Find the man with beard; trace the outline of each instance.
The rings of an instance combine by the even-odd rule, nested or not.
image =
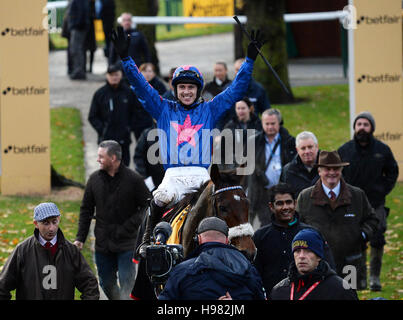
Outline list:
[[[371,205],[375,209],[379,222],[377,231],[370,242],[371,249],[370,270],[370,289],[373,291],[381,291],[380,274],[382,262],[383,250],[385,243],[386,219],[389,209],[384,207],[386,195],[390,193],[394,186],[398,176],[398,166],[392,152],[388,146],[373,136],[375,129],[375,121],[372,115],[368,112],[362,112],[355,118],[353,126],[354,130],[354,138],[340,147],[338,151],[342,160],[350,163],[350,166],[344,168],[343,175],[347,183],[358,187],[364,190]],[[363,255],[362,267],[366,269],[365,262],[367,258]]]

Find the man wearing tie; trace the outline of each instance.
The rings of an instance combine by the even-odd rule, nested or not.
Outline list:
[[[56,203],[44,202],[34,208],[34,234],[18,244],[9,257],[0,274],[0,300],[9,300],[12,296],[10,292],[16,290],[15,300],[73,300],[75,296],[75,289],[81,292],[81,300],[99,300],[98,282],[93,272],[78,248],[65,238],[59,226],[61,215]]]
[[[332,251],[334,258],[338,275],[342,277],[351,272],[352,268],[343,268],[348,265],[352,266],[357,276],[357,282],[351,284],[361,290],[359,263],[363,249],[376,230],[378,222],[374,209],[371,207],[365,194],[362,190],[346,183],[342,177],[342,168],[350,164],[341,161],[339,154],[335,151],[330,152],[326,151],[320,151],[318,164],[316,164],[320,178],[315,185],[306,189],[301,192],[298,198],[296,210],[300,213],[301,221],[318,228],[327,240]]]

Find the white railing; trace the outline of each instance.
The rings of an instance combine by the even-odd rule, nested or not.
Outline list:
[[[203,23],[226,24],[236,24],[236,22],[232,16],[206,17],[193,17],[171,16],[133,16],[132,19],[134,24],[192,24]],[[289,23],[311,21],[335,20],[339,20],[340,22],[348,16],[348,12],[339,10],[339,11],[320,12],[304,13],[294,13],[284,14],[284,21]],[[67,7],[68,1],[47,2],[47,9],[51,11]],[[247,23],[247,16],[237,16],[241,23]]]

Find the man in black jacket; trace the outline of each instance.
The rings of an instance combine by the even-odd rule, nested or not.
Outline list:
[[[220,93],[225,90],[225,89],[231,82],[231,81],[228,77],[228,71],[227,66],[225,62],[216,62],[214,66],[214,77],[212,81],[207,83],[206,84],[203,91],[202,95],[205,100],[210,100]]]
[[[364,191],[379,220],[378,228],[370,242],[371,249],[370,270],[370,289],[373,291],[381,291],[380,275],[385,238],[384,236],[387,226],[386,220],[389,209],[384,207],[387,194],[389,194],[395,185],[399,172],[397,163],[390,148],[385,144],[374,137],[373,133],[375,130],[375,120],[369,112],[362,112],[355,118],[353,126],[354,132],[354,138],[340,147],[338,151],[342,160],[351,164],[343,169],[343,175],[347,183],[360,188]],[[362,265],[366,273],[366,255],[363,253]]]
[[[130,161],[130,155],[131,133],[133,121],[131,120],[136,116],[136,111],[143,108],[141,104],[133,92],[122,80],[122,72],[117,65],[108,66],[106,78],[106,84],[96,91],[92,99],[91,105],[88,117],[90,123],[96,131],[98,135],[98,143],[104,140],[115,140],[122,146],[122,160],[125,165],[129,167]]]
[[[299,221],[299,214],[295,211],[296,201],[296,195],[290,185],[284,183],[280,183],[269,190],[269,205],[272,212],[272,222],[256,231],[253,237],[257,250],[257,255],[255,261],[255,265],[261,276],[266,293],[269,294],[274,286],[283,279],[287,277],[289,265],[293,260],[293,256],[291,250],[291,242],[295,235],[301,230],[305,228],[313,228],[310,226]],[[327,262],[333,266],[334,264],[333,258],[329,247],[325,243],[325,255]]]
[[[315,135],[311,132],[307,131],[303,131],[296,136],[296,146],[297,154],[293,160],[284,166],[280,179],[280,181],[290,184],[296,192],[297,197],[302,190],[315,184],[319,177],[317,169],[314,165],[317,162],[319,154],[318,141]]]
[[[72,65],[72,69],[70,75],[70,79],[75,80],[82,80],[86,79],[85,53],[86,55],[85,44],[86,36],[89,31],[90,23],[90,5],[89,0],[72,0],[70,6],[68,16],[68,28],[70,36],[69,39],[70,56]]]
[[[151,55],[149,47],[145,36],[142,32],[137,29],[132,27],[132,14],[126,12],[121,14],[120,19],[120,23],[124,30],[127,35],[130,35],[130,41],[128,51],[129,57],[130,55],[138,67],[145,62],[151,62]],[[117,54],[114,47],[113,43],[111,43],[110,48],[108,60],[108,65],[115,64],[120,61],[120,59]]]
[[[318,232],[312,229],[303,229],[296,235],[292,241],[292,249],[294,260],[290,267],[289,273],[288,277],[283,280],[274,287],[270,296],[271,300],[358,300],[355,290],[350,288],[348,282],[338,276],[329,266],[327,262],[323,260],[324,256],[323,240]]]
[[[81,206],[78,230],[74,244],[81,249],[87,237],[92,219],[96,208],[95,241],[95,259],[97,266],[100,284],[106,295],[110,299],[128,299],[134,282],[135,268],[132,259],[138,229],[144,217],[144,211],[148,204],[147,198],[150,198],[150,194],[141,176],[125,166],[121,161],[121,146],[115,141],[103,141],[99,146],[97,160],[100,164],[100,170],[95,171],[88,180]],[[120,290],[117,284],[117,271],[119,275]]]
[[[258,133],[250,138],[252,141],[248,140],[248,144],[254,141],[255,149],[255,170],[248,178],[248,197],[251,201],[250,214],[252,225],[256,229],[269,223],[271,219],[267,198],[268,200],[267,190],[272,186],[276,185],[279,181],[282,169],[285,165],[293,159],[296,154],[295,142],[295,138],[288,133],[287,129],[281,126],[282,118],[280,111],[273,108],[263,112],[262,117],[262,122],[263,132]]]
[[[211,300],[222,299],[225,297],[231,297],[235,300],[261,300],[265,299],[261,278],[255,268],[241,252],[233,246],[228,244],[228,227],[225,221],[216,217],[207,217],[202,220],[199,225],[197,231],[197,236],[199,245],[187,259],[176,266],[172,271],[165,286],[158,299],[163,300]]]

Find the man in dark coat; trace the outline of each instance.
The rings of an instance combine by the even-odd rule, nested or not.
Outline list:
[[[342,160],[351,164],[343,169],[343,175],[346,182],[362,189],[365,193],[371,205],[375,209],[379,222],[378,228],[370,243],[371,248],[370,271],[370,289],[373,291],[381,291],[380,276],[384,246],[386,243],[384,235],[387,227],[387,216],[389,209],[385,207],[385,198],[392,190],[395,185],[399,172],[398,165],[391,150],[386,144],[375,138],[373,134],[375,130],[375,120],[369,112],[362,112],[355,118],[353,126],[354,132],[354,138],[340,147],[338,151]],[[366,271],[366,254],[363,254],[362,264]]]
[[[34,208],[34,221],[35,227],[34,234],[16,246],[4,266],[0,275],[0,300],[11,300],[11,291],[16,289],[16,300],[74,300],[76,287],[81,293],[81,300],[99,300],[99,292],[97,279],[83,256],[77,248],[65,238],[59,226],[61,215],[59,209],[54,203],[49,202],[40,204]]]
[[[203,98],[207,100],[210,100],[214,97],[220,93],[225,90],[225,89],[231,82],[231,81],[228,77],[228,70],[227,66],[225,62],[216,62],[214,66],[214,75],[213,80],[207,83],[206,84],[202,93]]]
[[[131,290],[134,282],[135,268],[132,259],[138,229],[144,217],[145,208],[149,205],[147,199],[150,198],[150,194],[141,176],[125,166],[121,161],[121,148],[117,141],[102,141],[98,149],[98,161],[100,165],[100,169],[91,174],[87,183],[80,210],[78,230],[74,244],[81,249],[87,237],[92,219],[96,209],[95,238],[95,259],[97,266],[100,283],[108,299],[129,299]],[[120,289],[117,285],[117,272],[119,276]]]
[[[270,300],[358,300],[356,291],[350,287],[349,283],[340,277],[332,270],[324,259],[324,255],[323,240],[318,232],[312,229],[303,229],[296,235],[292,241],[293,263],[291,264],[288,277],[277,284],[273,289],[270,296]]]
[[[100,2],[101,4],[101,8],[99,13],[99,17],[102,21],[103,29],[105,37],[105,42],[104,53],[105,57],[108,57],[109,55],[111,43],[111,33],[114,26],[115,20],[115,1],[113,0],[102,0]]]
[[[197,229],[199,246],[191,256],[185,261],[176,266],[171,273],[163,291],[159,296],[159,300],[216,300],[220,298],[227,297],[238,300],[248,300],[265,299],[261,278],[256,270],[247,259],[239,250],[232,246],[228,245],[228,226],[224,221],[216,217],[210,217],[202,220]]]
[[[291,162],[284,166],[281,174],[280,181],[290,184],[296,192],[297,197],[302,190],[311,186],[319,179],[317,168],[313,166],[317,161],[319,156],[318,141],[315,135],[311,132],[307,131],[303,131],[296,136],[296,146],[297,154]]]
[[[379,221],[364,192],[360,189],[350,185],[345,182],[341,174],[342,168],[348,164],[341,161],[340,157],[336,151],[321,151],[317,165],[320,178],[315,185],[302,191],[298,197],[297,210],[301,217],[301,221],[313,226],[317,228],[324,236],[328,242],[333,254],[335,261],[337,274],[341,276],[346,273],[342,271],[346,265],[351,265],[355,267],[357,272],[357,288],[361,290],[361,282],[362,272],[359,261],[362,255],[362,251],[366,244],[371,238],[376,230]]]
[[[145,35],[141,31],[137,29],[132,27],[132,15],[129,13],[122,13],[120,17],[121,20],[120,23],[124,30],[127,35],[130,35],[130,41],[128,49],[128,55],[133,59],[137,66],[139,66],[146,62],[151,62],[151,55],[150,51]],[[108,60],[109,65],[118,63],[120,59],[115,50],[113,43],[111,43],[110,48]]]
[[[257,116],[261,114],[266,110],[271,108],[270,100],[266,91],[262,85],[258,82],[255,79],[251,78],[248,88],[245,94],[247,96],[254,106],[254,111]],[[218,123],[217,128],[221,129],[228,121],[236,115],[234,109],[230,109],[223,117]],[[236,60],[234,64],[235,74],[237,74],[242,64],[245,59],[241,58]]]
[[[85,43],[90,24],[90,5],[89,0],[72,0],[69,10],[68,15],[69,43],[71,63],[72,63],[72,69],[69,75],[71,80],[82,80],[86,79],[86,71],[85,58],[86,50]]]
[[[254,263],[262,278],[264,287],[268,296],[274,286],[283,279],[287,277],[289,265],[293,260],[293,256],[291,250],[291,242],[295,235],[301,230],[305,228],[311,228],[313,227],[300,222],[299,215],[295,210],[296,202],[296,197],[292,187],[287,184],[280,183],[269,190],[269,205],[273,213],[271,223],[264,226],[255,232],[253,237],[257,250],[257,254]],[[326,261],[334,266],[333,258],[330,250],[327,244],[324,244]]]
[[[122,146],[122,161],[128,167],[130,163],[130,152],[132,121],[136,114],[137,109],[142,108],[141,104],[133,92],[122,80],[122,71],[116,65],[108,66],[106,78],[106,84],[96,91],[93,96],[88,117],[89,122],[96,131],[98,135],[98,143],[104,140],[115,140]]]
[[[251,137],[247,144],[254,143],[255,147],[255,156],[254,160],[255,168],[253,173],[248,176],[248,197],[251,201],[250,212],[250,216],[252,224],[255,230],[261,226],[268,224],[271,220],[271,216],[268,204],[268,199],[267,190],[272,186],[278,184],[281,173],[283,167],[294,158],[296,154],[295,143],[295,138],[291,136],[285,128],[280,125],[282,119],[280,111],[276,109],[270,109],[263,112],[262,117],[262,123],[263,131]]]

